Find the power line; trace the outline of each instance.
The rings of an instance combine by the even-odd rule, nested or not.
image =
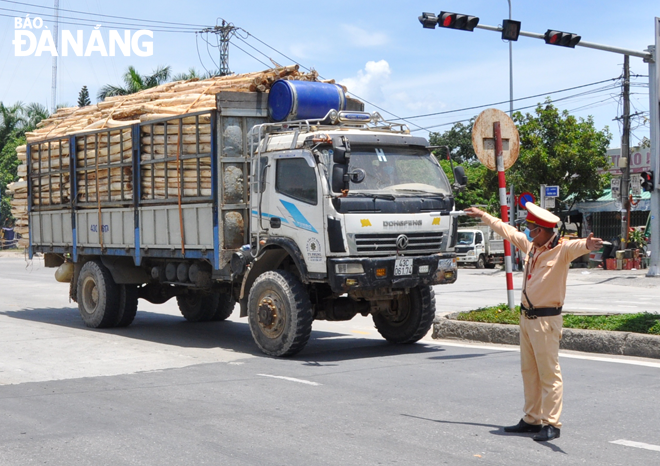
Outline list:
[[[185,23],[181,23],[164,21],[152,20],[146,20],[135,18],[120,16],[108,15],[97,13],[90,13],[77,10],[73,10],[60,8],[59,10],[68,12],[73,13],[82,14],[91,16],[110,17],[108,18],[122,19],[134,21],[164,24],[169,24],[181,26],[190,26],[196,28],[207,27],[203,25]],[[15,1],[9,0],[0,0],[4,3],[9,3],[45,9],[53,10],[54,7],[45,6],[24,2]]]
[[[153,32],[179,33],[194,33],[197,31],[191,30],[187,30],[163,29],[159,29],[151,27],[149,30]],[[76,26],[96,26],[96,24],[81,23],[79,22],[64,21],[60,20],[58,24],[66,24]],[[128,27],[123,25],[124,29],[131,30],[137,30],[141,29],[145,27],[145,24],[137,27]],[[0,13],[0,17],[15,18],[15,15],[9,15]],[[48,16],[54,16],[53,14]]]

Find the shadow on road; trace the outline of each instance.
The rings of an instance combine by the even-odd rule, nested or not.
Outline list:
[[[418,416],[406,414],[401,414],[401,416],[417,419],[438,423],[447,424],[452,424],[472,426],[491,428],[497,429],[489,431],[490,434],[507,437],[526,437],[531,439],[534,434],[532,433],[508,433],[503,430],[504,426],[501,426],[490,424],[468,422],[450,421],[426,418]],[[535,442],[540,445],[549,448],[555,452],[566,454],[567,453],[554,443],[548,442]]]
[[[64,327],[82,332],[93,332],[173,346],[204,349],[219,348],[247,354],[265,357],[254,343],[247,320],[240,322],[231,321],[194,323],[188,322],[182,317],[140,310],[131,326],[123,328],[101,329],[87,328],[82,321],[77,308],[29,308],[24,310],[0,312],[0,314],[11,318],[42,323]],[[304,350],[299,354],[287,359],[301,362],[307,366],[328,366],[328,363],[358,359],[393,356],[405,354],[437,354],[445,350],[437,345],[425,345],[421,343],[409,345],[394,345],[380,339],[354,337],[344,334],[325,331],[313,330],[310,340]]]

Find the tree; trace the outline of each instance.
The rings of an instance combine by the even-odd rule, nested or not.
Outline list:
[[[517,191],[539,192],[540,184],[559,185],[561,199],[570,198],[571,203],[599,197],[605,187],[606,178],[598,172],[608,166],[606,151],[612,136],[607,127],[598,132],[590,115],[587,119],[573,117],[565,110],[560,112],[548,98],[545,103],[537,105],[534,114],[516,112],[513,117],[519,132],[521,145],[520,154],[516,162],[507,174],[507,180],[515,184]]]
[[[443,133],[430,133],[430,145],[447,146],[450,148],[452,157],[454,161],[459,163],[470,162],[478,162],[477,158],[472,145],[472,130],[476,117],[473,118],[465,125],[459,122],[453,125],[451,129]]]
[[[607,166],[606,150],[612,137],[607,127],[600,131],[595,129],[592,118],[577,119],[566,111],[561,112],[548,100],[538,106],[533,114],[514,113],[521,141],[521,149],[518,160],[507,172],[507,184],[514,184],[517,193],[526,191],[538,193],[542,184],[559,186],[561,195],[564,200],[570,199],[571,203],[599,196],[608,181],[608,174],[598,174],[599,169]],[[487,169],[477,160],[472,147],[471,134],[474,118],[466,125],[458,123],[444,133],[431,133],[430,145],[449,145],[454,162],[462,163],[468,177],[468,185],[465,191],[456,195],[456,209],[462,209],[474,204],[486,205],[490,213],[499,213],[499,202],[497,173]],[[453,175],[443,149],[434,151],[451,181]]]
[[[140,75],[134,67],[129,66],[127,72],[123,75],[124,87],[108,84],[102,87],[96,97],[101,101],[110,96],[128,95],[157,86],[168,81],[171,73],[169,66],[159,67],[155,69],[151,75]]]
[[[78,107],[84,107],[92,104],[89,96],[89,92],[86,85],[84,86],[83,86],[79,93],[78,102],[77,100]]]
[[[41,120],[48,117],[48,110],[41,104],[33,103],[26,106],[19,102],[9,107],[0,102],[0,226],[10,225],[12,221],[9,199],[5,194],[7,185],[17,179],[17,168],[20,163],[16,154],[16,147],[25,143],[25,133],[34,130]]]
[[[193,79],[201,79],[199,80],[207,79],[211,77],[216,76],[211,72],[202,73],[198,71],[192,66],[187,72],[180,73],[173,76],[171,81],[185,81]]]

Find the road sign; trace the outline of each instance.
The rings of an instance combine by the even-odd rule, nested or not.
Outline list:
[[[475,122],[472,132],[472,143],[476,154],[481,163],[491,170],[497,170],[495,148],[495,142],[493,130],[493,123],[499,121],[501,130],[504,170],[510,168],[517,159],[519,152],[519,137],[517,129],[512,119],[505,113],[497,109],[487,109],[480,113]]]
[[[559,186],[546,186],[545,189],[545,195],[546,199],[549,198],[554,198],[559,197]]]
[[[555,208],[555,197],[546,197],[545,200],[545,207],[546,209]]]
[[[519,204],[521,208],[525,209],[525,205],[528,201],[529,202],[535,203],[535,198],[533,194],[529,192],[525,192],[520,195],[519,202]]]

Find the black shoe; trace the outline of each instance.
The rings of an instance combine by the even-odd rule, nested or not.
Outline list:
[[[533,440],[541,442],[556,439],[560,437],[560,429],[550,425],[547,425],[542,427],[539,434],[533,436]]]
[[[526,423],[522,418],[517,425],[504,427],[504,431],[510,433],[537,433],[541,431],[542,425],[534,425]]]

